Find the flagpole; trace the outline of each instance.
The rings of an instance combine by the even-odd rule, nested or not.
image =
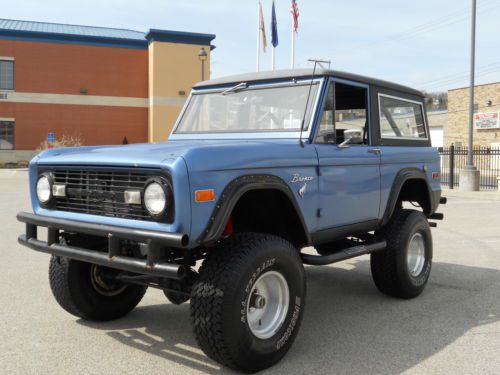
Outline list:
[[[274,72],[275,68],[275,49],[277,48],[273,47],[272,54],[272,69]]]
[[[296,40],[298,28],[298,22],[299,12],[298,5],[296,1],[297,0],[292,0],[291,12],[292,20],[292,25],[291,30],[292,34],[291,41],[291,69],[295,69],[295,58]]]
[[[257,4],[257,31],[258,29],[257,38],[257,52],[256,71],[259,72],[260,70],[260,53],[261,43],[260,38],[261,40],[260,20],[260,0]]]

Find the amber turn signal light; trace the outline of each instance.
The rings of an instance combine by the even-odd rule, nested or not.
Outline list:
[[[210,202],[215,200],[215,193],[214,189],[209,189],[205,190],[199,190],[195,192],[195,202]]]

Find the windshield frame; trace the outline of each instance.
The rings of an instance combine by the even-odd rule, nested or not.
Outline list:
[[[223,140],[232,139],[299,139],[300,135],[300,131],[281,131],[249,132],[229,132],[197,133],[175,133],[182,120],[190,103],[191,103],[193,96],[208,93],[220,93],[242,82],[234,82],[229,84],[215,88],[209,88],[193,89],[190,94],[175,123],[168,140],[210,140],[219,139]],[[249,85],[243,91],[262,88],[281,87],[292,87],[297,84],[303,85],[312,83],[318,85],[315,97],[311,96],[310,101],[312,104],[310,113],[306,119],[308,123],[307,129],[302,132],[302,139],[309,139],[311,132],[313,131],[314,121],[318,113],[318,106],[324,86],[325,78],[321,76],[311,80],[310,78],[302,79],[293,79],[292,76],[289,80],[276,82],[245,82]]]

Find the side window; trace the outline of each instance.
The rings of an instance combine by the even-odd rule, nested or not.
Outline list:
[[[424,139],[428,138],[425,126],[423,111],[421,104],[402,99],[398,99],[391,97],[379,95],[381,138],[399,138]]]
[[[340,83],[336,83],[335,112],[336,138],[336,143],[339,144],[350,138],[349,144],[367,144],[368,136],[367,100],[368,90],[364,88]]]
[[[0,90],[14,90],[14,61],[6,60],[0,60]]]
[[[368,90],[365,88],[337,82],[330,85],[324,106],[319,130],[316,143],[325,143],[340,144],[350,138],[349,144],[368,144],[368,131],[367,100]]]
[[[317,143],[335,143],[335,134],[334,111],[334,84],[330,83],[325,101],[322,112],[317,139]]]

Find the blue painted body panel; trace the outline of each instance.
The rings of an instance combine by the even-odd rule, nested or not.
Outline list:
[[[432,172],[440,172],[440,158],[437,149],[429,147],[407,147],[381,146],[381,175],[381,217],[383,214],[395,177],[400,170],[404,168],[415,168],[426,171],[427,180],[430,186],[432,191],[441,191],[440,178],[432,180]]]
[[[189,234],[191,241],[191,246],[195,246],[195,239],[201,235],[217,202],[194,203],[194,191],[211,188],[216,191],[216,199],[230,181],[244,174],[270,174],[280,177],[292,188],[305,220],[308,230],[312,232],[317,229],[316,212],[318,204],[318,184],[316,176],[317,156],[314,145],[307,145],[300,147],[297,140],[243,140],[241,141],[169,141],[157,144],[144,144],[121,146],[106,146],[58,149],[46,151],[34,158],[30,165],[32,205],[36,214],[87,222],[131,226],[143,229],[161,230],[171,232],[181,232]],[[158,168],[169,172],[172,176],[175,198],[175,219],[173,224],[168,224],[121,219],[68,212],[49,210],[40,207],[35,196],[35,186],[38,166],[49,166],[51,165],[113,166],[132,168]],[[297,191],[303,185],[291,183],[294,174],[314,177],[313,183],[309,184],[306,195],[302,200]]]
[[[322,212],[319,229],[325,229],[333,227],[347,225],[364,221],[379,219],[380,193],[380,156],[367,152],[374,147],[359,145],[354,145],[348,148],[341,148],[335,145],[327,144],[318,144],[316,147],[318,154],[321,174],[320,179],[320,205]]]
[[[433,178],[433,172],[440,172],[439,155],[436,149],[429,147],[414,147],[378,146],[381,154],[373,153],[373,146],[354,145],[344,148],[331,144],[312,144],[306,141],[302,148],[297,139],[274,139],[187,140],[172,140],[155,144],[141,144],[121,146],[101,146],[48,150],[35,157],[30,164],[30,183],[33,209],[36,214],[81,221],[188,234],[190,239],[189,248],[198,246],[196,241],[206,228],[223,191],[232,180],[244,175],[268,174],[278,177],[290,187],[309,234],[322,230],[369,221],[382,219],[396,175],[404,168],[415,168],[425,171],[431,190],[440,191],[440,178]],[[55,165],[125,167],[129,169],[154,168],[167,172],[172,176],[175,210],[175,217],[172,224],[100,216],[43,209],[36,200],[35,187],[39,166],[51,166]],[[195,190],[214,189],[217,197],[213,202],[195,203]],[[319,121],[317,117],[310,133],[314,134]],[[303,196],[298,192],[303,189]]]
[[[128,151],[127,156],[144,163],[124,163],[125,158],[122,152],[129,147],[121,148],[121,152],[119,147],[112,147],[118,153],[109,152],[107,157],[89,157],[89,155],[96,156],[96,149],[111,149],[105,146],[99,148],[88,148],[87,157],[82,160],[82,155],[78,152],[74,153],[77,149],[66,149],[52,150],[35,157],[30,164],[30,191],[33,210],[36,214],[91,223],[97,223],[122,226],[148,230],[156,230],[168,232],[190,233],[191,229],[190,207],[191,200],[189,195],[180,193],[175,196],[175,216],[172,224],[126,219],[53,210],[42,208],[36,198],[35,186],[38,173],[38,166],[51,165],[59,165],[114,166],[136,168],[156,168],[167,172],[176,177],[172,179],[174,192],[189,192],[189,179],[186,165],[183,158],[163,158],[169,154],[162,154],[161,159],[154,164],[151,157],[148,161]],[[55,153],[59,155],[49,157],[45,155]],[[142,150],[141,155],[148,154]],[[136,146],[130,148],[142,148]]]

